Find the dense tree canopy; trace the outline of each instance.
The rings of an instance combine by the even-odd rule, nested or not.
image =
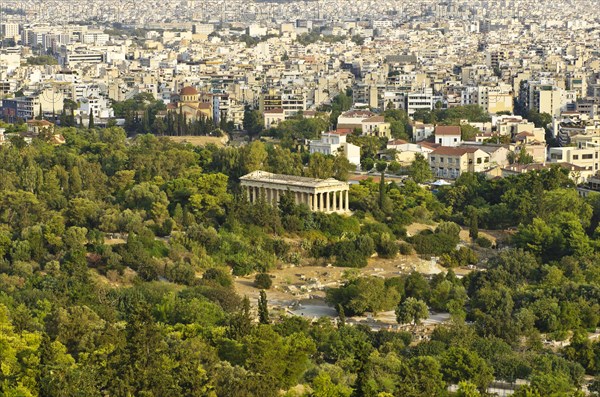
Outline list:
[[[481,395],[493,380],[529,380],[515,395],[576,396],[586,376],[600,376],[600,342],[588,336],[600,323],[600,259],[599,252],[600,196],[580,197],[561,168],[490,180],[475,174],[463,174],[453,186],[433,192],[417,184],[425,178],[416,170],[403,182],[367,179],[350,187],[351,216],[311,212],[306,205],[296,205],[291,195],[284,195],[276,207],[263,200],[250,204],[239,185],[239,176],[256,169],[300,175],[345,178],[349,165],[335,156],[308,155],[297,145],[272,144],[257,140],[239,147],[195,146],[175,143],[168,138],[141,134],[127,140],[124,129],[114,127],[99,129],[60,128],[67,144],[54,146],[38,137],[29,144],[17,141],[0,146],[0,394],[8,396],[353,396],[447,396],[449,384],[460,385],[459,395]],[[327,300],[340,311],[337,323],[325,317],[313,322],[273,311],[265,291],[261,299],[262,322],[254,309],[258,302],[236,295],[234,276],[250,275],[260,288],[267,288],[278,267],[328,263],[349,268],[341,283],[326,290]],[[441,264],[448,267],[475,265],[479,268],[459,278],[451,270],[434,275],[403,271],[384,278],[356,272],[375,260],[393,261],[410,256],[417,261],[439,256]],[[386,312],[413,331],[431,312],[449,312],[451,320],[420,341],[409,332],[351,324],[346,316]],[[476,216],[479,238],[488,229],[505,230],[498,250],[462,240],[461,233],[472,227]],[[565,340],[563,346],[550,348],[542,340]],[[288,135],[292,143],[313,135],[307,128],[306,135]],[[425,226],[409,234],[407,227],[415,222]],[[379,147],[376,141],[364,140],[364,147]],[[341,110],[347,99],[338,99]]]

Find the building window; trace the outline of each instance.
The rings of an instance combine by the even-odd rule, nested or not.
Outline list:
[[[477,158],[477,164],[481,164],[482,162],[482,158]]]

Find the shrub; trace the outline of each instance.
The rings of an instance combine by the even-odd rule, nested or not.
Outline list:
[[[265,273],[257,273],[255,277],[254,284],[256,288],[261,289],[269,289],[272,285],[272,280],[269,274]]]
[[[412,255],[414,252],[414,248],[409,244],[405,242],[401,242],[398,246],[399,253],[402,255]]]
[[[398,253],[399,248],[397,243],[390,239],[382,239],[377,245],[376,249],[378,254],[382,258],[395,258]]]
[[[476,242],[480,247],[485,248],[491,248],[492,244],[492,241],[489,239],[485,237],[478,237],[476,240]]]
[[[165,278],[170,281],[175,283],[188,285],[192,285],[195,280],[195,272],[192,266],[186,263],[180,262],[170,266],[166,267],[165,272]]]
[[[369,239],[358,238],[354,241],[348,240],[343,240],[335,243],[330,246],[329,253],[335,256],[335,266],[357,268],[365,267],[367,264],[367,258],[370,254],[367,255],[367,251],[371,250],[372,246],[368,240]]]
[[[457,242],[455,237],[444,233],[437,233],[433,234],[430,232],[423,232],[411,238],[410,240],[418,254],[423,254],[442,255],[442,254],[451,252],[455,249]]]
[[[228,269],[222,268],[210,268],[205,271],[202,277],[203,280],[208,281],[212,281],[224,287],[229,287],[234,283]]]

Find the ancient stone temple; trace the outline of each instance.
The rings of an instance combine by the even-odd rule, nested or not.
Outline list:
[[[318,179],[303,177],[270,173],[263,171],[254,171],[240,178],[242,187],[245,191],[250,202],[254,202],[258,200],[262,197],[266,201],[274,204],[278,203],[280,197],[287,192],[290,191],[295,199],[296,204],[306,204],[312,211],[345,213],[349,211],[349,184],[332,178],[326,179]]]

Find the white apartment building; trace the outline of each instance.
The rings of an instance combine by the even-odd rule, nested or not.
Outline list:
[[[326,155],[342,155],[348,159],[350,163],[357,166],[360,165],[360,147],[347,142],[346,139],[346,135],[331,131],[332,132],[322,133],[320,140],[311,140],[309,143],[310,154],[319,153]]]
[[[600,167],[600,143],[595,143],[591,141],[580,141],[576,147],[557,147],[549,148],[549,154],[550,162],[555,163],[567,163],[582,167],[581,176],[584,181],[597,174]],[[600,136],[595,139],[600,142]]]
[[[8,23],[4,23],[0,24],[0,36],[2,36],[2,38],[13,38],[19,35],[19,24],[17,23],[12,23],[6,22]]]
[[[59,57],[59,59],[65,67],[73,67],[80,64],[98,64],[106,62],[106,53],[90,51],[78,49],[74,51],[68,51],[65,57]]]
[[[511,86],[507,84],[503,84],[496,86],[486,86],[488,85],[470,86],[464,87],[461,94],[461,105],[477,105],[481,107],[487,112],[491,114],[495,114],[499,112],[513,112],[513,96],[511,93]]]
[[[375,29],[389,29],[393,28],[393,21],[391,20],[376,20],[372,22],[372,27]]]
[[[109,40],[109,35],[104,33],[101,31],[89,31],[81,33],[81,43],[91,44],[102,45],[106,44]]]
[[[425,88],[415,92],[408,93],[406,101],[406,110],[408,115],[412,117],[417,110],[432,110],[434,107],[436,102],[442,99],[434,95],[432,88]]]
[[[431,124],[416,123],[413,127],[413,139],[416,143],[417,142],[425,140],[434,134],[435,127]]]
[[[91,112],[96,120],[101,119],[106,119],[114,117],[114,112],[107,99],[103,97],[95,96],[91,96],[81,99],[79,110],[83,117],[89,116]]]
[[[523,106],[529,110],[534,110],[540,113],[546,113],[555,116],[561,115],[561,109],[565,108],[569,100],[566,91],[552,82],[538,81],[529,81],[522,84],[520,95],[520,100]]]

